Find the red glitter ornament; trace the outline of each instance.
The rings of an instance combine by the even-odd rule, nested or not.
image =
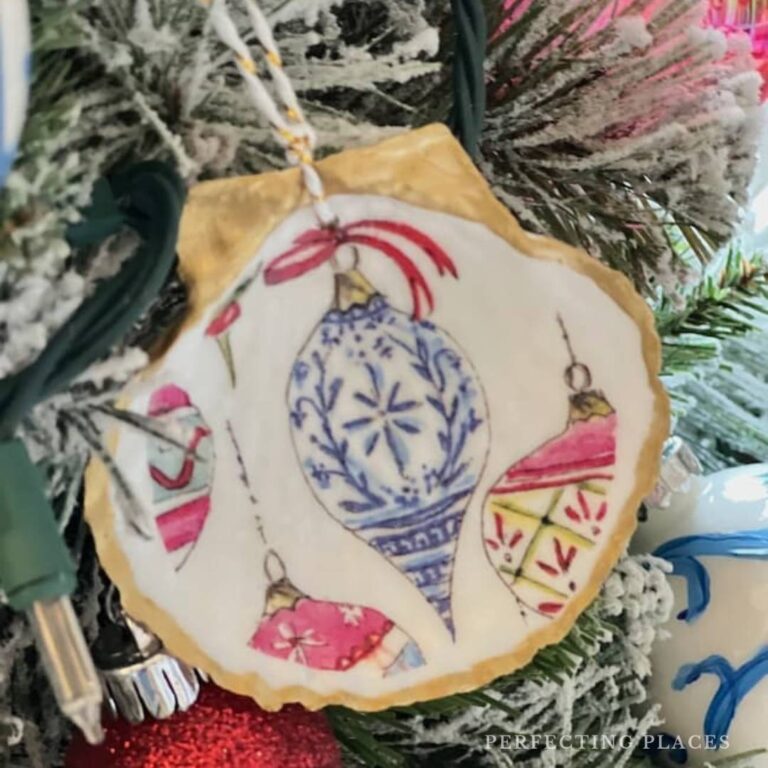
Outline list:
[[[311,712],[298,705],[287,705],[277,712],[265,712],[250,698],[235,695],[212,685],[202,687],[198,702],[188,710],[163,720],[150,719],[136,726],[120,719],[106,724],[106,742],[95,747],[88,745],[78,732],[71,744],[66,759],[65,768],[225,768],[342,768],[340,750],[325,716],[320,712]]]

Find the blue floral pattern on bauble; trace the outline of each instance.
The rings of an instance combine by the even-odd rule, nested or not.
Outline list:
[[[314,492],[331,515],[394,564],[423,593],[453,635],[451,584],[456,545],[463,517],[482,470],[490,441],[485,397],[475,371],[451,336],[428,321],[414,319],[392,307],[378,294],[365,305],[327,312],[299,355],[291,375],[288,394],[292,432],[299,459]]]

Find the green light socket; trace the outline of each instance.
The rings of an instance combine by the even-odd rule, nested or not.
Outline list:
[[[16,610],[28,610],[35,601],[54,599],[73,592],[76,584],[75,568],[57,527],[53,511],[44,493],[43,479],[29,457],[22,441],[15,439],[0,443],[0,586],[6,594],[10,606]]]

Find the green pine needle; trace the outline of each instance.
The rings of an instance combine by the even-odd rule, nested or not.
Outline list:
[[[707,362],[717,360],[721,353],[721,341],[742,336],[762,328],[768,317],[768,264],[762,255],[744,256],[739,248],[731,248],[724,258],[723,264],[708,274],[685,298],[685,305],[681,308],[675,307],[669,299],[663,297],[656,311],[656,324],[663,343],[663,374],[687,373]]]
[[[471,707],[486,707],[513,717],[520,714],[504,700],[507,695],[524,681],[561,681],[570,675],[610,637],[615,638],[623,634],[621,626],[600,616],[595,605],[582,615],[566,638],[557,644],[542,648],[527,666],[480,689],[376,713],[359,712],[342,707],[329,707],[326,712],[337,737],[347,752],[368,768],[403,768],[412,765],[406,754],[390,743],[394,738],[394,732],[411,733],[412,727],[407,723],[414,718],[437,722],[446,717],[452,717]]]

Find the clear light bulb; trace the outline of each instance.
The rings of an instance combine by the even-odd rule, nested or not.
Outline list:
[[[36,601],[27,612],[47,674],[60,709],[82,732],[89,743],[96,744],[103,741],[104,735],[101,723],[101,711],[103,695],[98,675],[68,595],[49,601]]]

